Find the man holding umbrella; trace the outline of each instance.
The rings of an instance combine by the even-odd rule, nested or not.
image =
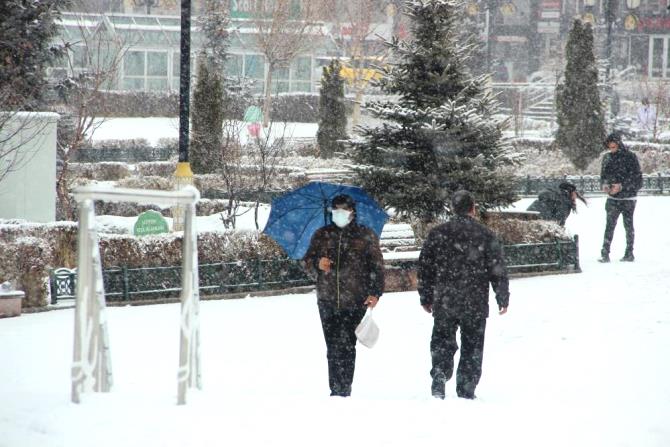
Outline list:
[[[367,308],[374,308],[383,292],[384,282],[384,273],[383,260],[378,238],[373,230],[358,223],[356,217],[356,204],[352,197],[346,194],[339,194],[332,199],[331,223],[315,231],[303,260],[309,273],[316,278],[317,290],[317,302],[327,350],[329,381],[332,396],[346,397],[350,395],[354,375],[356,351],[356,340],[355,329],[364,316]]]

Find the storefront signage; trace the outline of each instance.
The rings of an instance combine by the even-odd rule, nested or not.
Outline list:
[[[540,13],[541,18],[544,19],[559,19],[560,17],[560,11],[549,11],[545,10]]]
[[[539,21],[538,24],[538,33],[547,34],[556,34],[559,32],[560,24],[559,22],[553,22]]]
[[[252,18],[264,15],[271,17],[273,10],[275,6],[274,1],[267,1],[259,2],[256,0],[231,0],[231,17],[236,19],[243,18]],[[290,3],[291,16],[296,18],[300,16],[300,12],[302,8],[302,0],[292,0]]]
[[[643,18],[639,18],[638,27],[639,32],[661,31],[670,31],[670,17],[647,17]]]
[[[499,42],[518,43],[524,43],[527,41],[527,37],[525,36],[507,35],[497,35],[499,36],[494,36],[494,39]]]
[[[561,16],[561,4],[560,0],[543,0],[540,4],[540,9],[539,14],[541,21],[538,22],[538,33],[546,33],[550,34],[559,32],[559,24]]]

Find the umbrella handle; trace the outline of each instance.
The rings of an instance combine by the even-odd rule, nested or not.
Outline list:
[[[323,199],[323,203],[324,221],[324,226],[326,226],[328,222],[328,199]]]

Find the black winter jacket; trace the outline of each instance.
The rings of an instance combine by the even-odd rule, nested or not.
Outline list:
[[[572,210],[572,201],[568,193],[557,187],[549,187],[540,192],[537,199],[528,207],[528,211],[535,211],[539,212],[542,219],[547,220],[555,221],[563,227]]]
[[[600,179],[601,185],[609,185],[619,183],[622,185],[622,190],[618,193],[610,196],[613,198],[628,198],[635,197],[642,184],[642,175],[639,163],[636,155],[632,152],[628,150],[621,144],[619,148],[615,153],[608,153],[603,157]]]
[[[509,305],[509,284],[501,244],[490,230],[470,217],[462,216],[454,216],[446,223],[435,227],[429,234],[420,253],[418,277],[419,281],[418,289],[422,305],[432,304],[434,313],[453,318],[486,318],[489,314],[489,283],[493,286],[498,306],[502,308]]]
[[[384,270],[383,259],[378,238],[372,230],[352,222],[342,229],[333,224],[328,225],[317,230],[311,240],[308,250],[303,259],[308,273],[317,280],[317,297],[319,301],[332,303],[339,307],[353,307],[362,306],[368,296],[380,297],[383,292],[384,284]],[[331,270],[327,273],[318,268],[318,264],[321,257],[326,257],[332,261]]]

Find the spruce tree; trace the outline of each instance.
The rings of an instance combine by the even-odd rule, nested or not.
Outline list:
[[[603,142],[605,135],[605,119],[598,88],[598,70],[593,50],[594,42],[592,29],[590,24],[582,24],[580,20],[575,20],[569,36],[566,48],[566,68],[564,74],[564,80],[558,87],[556,95],[558,128],[555,143],[571,161],[576,168],[584,170],[592,160],[596,159],[603,149]]]
[[[341,144],[337,141],[347,139],[346,128],[347,119],[344,98],[344,80],[340,74],[341,66],[338,60],[334,60],[327,66],[323,67],[323,74],[321,80],[321,86],[319,102],[319,127],[317,133],[317,140],[321,158],[330,158],[337,152],[342,150]]]
[[[223,98],[224,92],[221,76],[212,72],[206,56],[200,55],[198,66],[197,80],[193,95],[193,106],[191,115],[192,125],[192,140],[190,150],[190,159],[193,172],[199,174],[214,173],[222,166],[222,125],[224,118]]]
[[[58,58],[64,56],[65,46],[53,44],[59,32],[56,23],[62,9],[69,3],[65,0],[26,1],[22,0],[2,0],[0,6],[0,110],[35,110],[42,107],[43,97],[47,87],[46,69]]]
[[[231,97],[230,90],[235,88],[236,84],[232,81],[226,79],[224,75],[225,64],[228,56],[230,15],[229,0],[204,0],[204,12],[198,17],[198,25],[203,35],[203,44],[202,51],[199,57],[197,79],[193,95],[192,117],[192,132],[193,136],[190,150],[192,170],[196,173],[214,173],[219,171],[223,165],[224,150],[222,146],[224,141],[223,126],[226,113],[230,107]]]
[[[412,23],[412,38],[404,41],[392,40],[386,43],[392,53],[379,87],[387,94],[398,99],[366,104],[366,108],[383,123],[377,127],[360,129],[361,137],[350,141],[353,159],[358,163],[356,181],[386,206],[427,223],[450,213],[450,197],[456,190],[465,189],[472,191],[482,209],[508,205],[515,200],[514,180],[511,174],[503,174],[499,168],[514,165],[517,160],[508,144],[503,141],[501,129],[504,123],[493,117],[497,104],[493,96],[485,91],[486,76],[471,76],[463,62],[470,50],[458,40],[462,6],[457,0],[410,0],[405,2],[405,11]]]

